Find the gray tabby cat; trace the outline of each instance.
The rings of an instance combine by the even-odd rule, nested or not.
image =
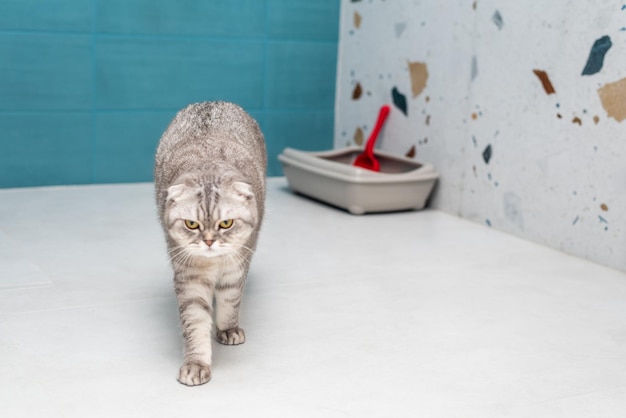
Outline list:
[[[216,339],[223,344],[234,345],[243,343],[245,339],[244,331],[239,326],[239,311],[245,279],[256,244],[264,212],[266,155],[264,138],[256,122],[245,111],[235,104],[223,102],[209,102],[189,105],[177,114],[161,138],[156,155],[155,174],[156,200],[174,272],[174,281],[185,345],[184,362],[179,372],[178,380],[185,385],[199,385],[211,380],[211,331],[213,323],[213,300],[215,304]]]

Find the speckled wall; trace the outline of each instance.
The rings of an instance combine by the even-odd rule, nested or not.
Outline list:
[[[612,267],[626,269],[626,2],[592,0],[584,2],[560,1],[548,2],[477,0],[432,2],[415,0],[342,0],[335,126],[335,147],[363,143],[372,128],[379,106],[387,102],[394,105],[378,147],[434,164],[441,175],[431,206]]]

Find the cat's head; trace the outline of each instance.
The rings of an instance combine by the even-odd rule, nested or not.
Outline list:
[[[204,257],[208,258],[231,254],[242,248],[246,249],[245,245],[255,230],[259,221],[256,200],[251,185],[231,177],[201,178],[187,175],[168,188],[164,216],[165,227],[174,247],[170,249],[172,260],[185,261],[192,257]]]

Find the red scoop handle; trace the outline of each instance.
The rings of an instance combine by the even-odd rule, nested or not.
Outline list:
[[[373,151],[376,139],[385,121],[390,112],[390,105],[385,105],[381,107],[381,108],[374,128],[366,144],[365,153],[369,155],[373,155]]]

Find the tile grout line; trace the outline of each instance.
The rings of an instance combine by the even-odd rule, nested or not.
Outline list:
[[[264,26],[263,49],[263,84],[262,88],[263,102],[262,107],[264,123],[264,128],[266,128],[265,114],[268,109],[268,90],[269,68],[268,60],[269,52],[268,40],[269,36],[269,5],[267,1],[265,4]]]
[[[274,107],[270,109],[263,107],[247,107],[245,111],[252,112],[297,113],[333,113],[333,109],[317,107],[315,108],[304,107],[298,108],[280,108]],[[137,113],[176,112],[181,109],[177,107],[159,108],[97,108],[93,107],[93,112],[102,113]],[[66,113],[89,114],[93,113],[91,109],[75,109],[69,108],[67,109],[50,109],[20,110],[4,110],[0,109],[0,115],[4,114],[8,115],[15,114],[35,114],[39,113],[54,114]]]
[[[95,38],[113,39],[134,40],[152,40],[157,41],[170,40],[193,41],[205,42],[209,41],[220,42],[243,43],[297,43],[320,44],[337,44],[337,40],[329,39],[284,38],[274,38],[270,37],[266,28],[263,35],[258,37],[231,37],[223,35],[219,36],[211,35],[189,35],[142,33],[124,33],[98,32],[94,21],[90,32],[70,31],[34,30],[12,30],[0,29],[0,34],[33,35],[60,36],[81,36]],[[268,13],[266,9],[266,25],[267,27]],[[95,9],[98,0],[93,0]],[[93,20],[97,17],[94,9]]]
[[[96,67],[97,63],[96,52],[96,44],[97,16],[98,0],[92,0],[92,4],[93,10],[92,9],[91,56],[91,92],[92,96],[91,101],[91,175],[90,182],[94,183],[96,179],[96,126],[97,122],[96,118],[97,98],[97,72]]]

